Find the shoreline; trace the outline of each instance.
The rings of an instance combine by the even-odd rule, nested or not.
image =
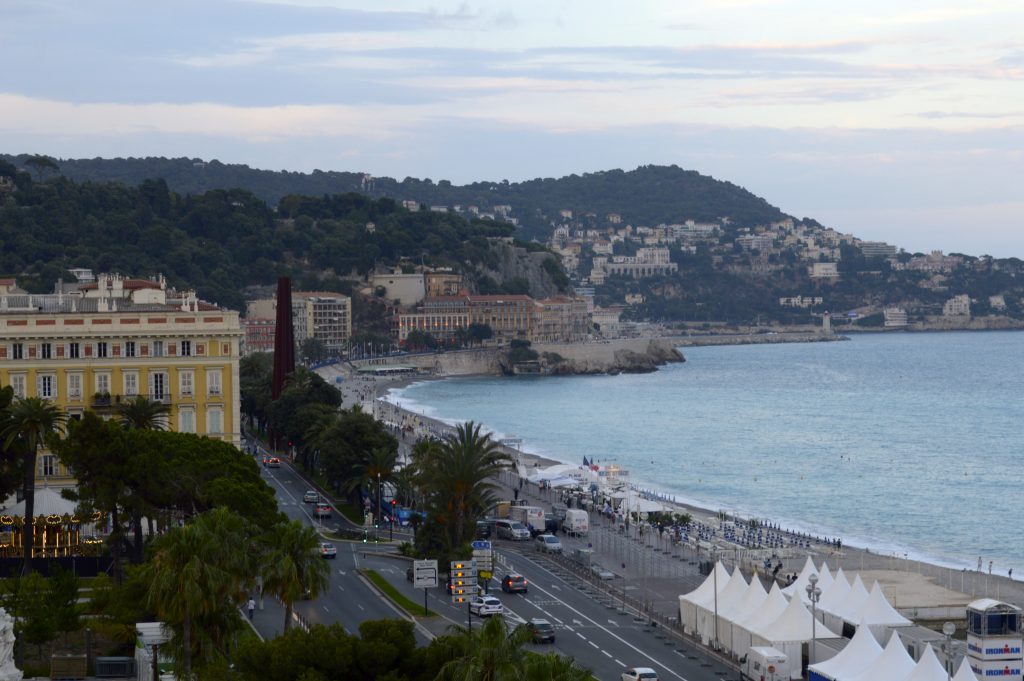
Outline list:
[[[868,546],[872,541],[846,537],[840,532],[828,532],[829,538],[842,537],[841,553],[824,544],[815,544],[802,555],[813,555],[816,563],[826,560],[833,571],[841,565],[851,578],[854,572],[862,573],[865,579],[878,579],[888,591],[892,589],[897,604],[910,602],[916,606],[929,607],[941,605],[960,608],[975,597],[988,596],[1005,599],[1018,605],[1024,605],[1024,590],[1015,587],[1021,583],[1004,575],[988,574],[962,562],[945,560],[908,547],[892,546],[884,549]],[[384,411],[382,419],[398,425],[413,425],[415,434],[441,434],[453,427],[448,422],[398,403],[393,393],[417,383],[459,377],[494,377],[488,374],[425,375],[355,380],[354,384],[373,385],[370,408],[377,403]],[[717,527],[721,509],[732,516],[769,522],[802,534],[825,536],[826,532],[801,519],[779,520],[769,519],[737,509],[720,507],[716,511],[714,502],[702,502],[646,487],[675,512],[688,513],[696,521]],[[558,460],[552,456],[529,451],[511,450],[526,471],[561,464],[580,467],[579,462]],[[938,592],[923,596],[921,590],[923,582],[939,588]],[[731,345],[737,343],[718,337],[718,341],[699,344]],[[631,487],[642,489],[647,485],[641,481],[631,480]],[[916,578],[908,585],[906,575],[912,575]]]

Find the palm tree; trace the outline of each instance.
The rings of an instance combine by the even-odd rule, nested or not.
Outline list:
[[[456,637],[463,640],[458,642],[465,653],[443,665],[435,681],[517,681],[524,677],[526,652],[521,647],[531,639],[531,632],[527,624],[510,631],[506,620],[501,617],[491,617],[478,631],[455,626]]]
[[[127,429],[165,430],[168,423],[168,416],[170,412],[170,406],[166,403],[149,400],[146,396],[140,395],[123,402],[118,405],[119,422]]]
[[[381,494],[381,485],[392,480],[397,464],[397,453],[391,448],[375,448],[369,452],[365,460],[355,467],[352,477],[348,482],[348,490],[354,490],[364,485],[371,486],[375,484],[377,504],[374,510],[378,521],[381,514],[382,503]]]
[[[9,417],[3,434],[5,448],[9,449],[17,442],[21,442],[24,458],[23,494],[25,501],[25,520],[22,540],[24,555],[22,574],[27,576],[31,570],[31,561],[34,538],[33,533],[35,477],[39,449],[49,436],[63,431],[67,417],[64,411],[48,400],[38,397],[18,398],[9,409]]]
[[[571,656],[563,656],[550,652],[544,655],[530,655],[525,659],[523,681],[596,681],[592,672],[579,666]]]
[[[234,609],[241,603],[245,593],[244,586],[252,568],[248,547],[250,530],[242,518],[223,507],[201,515],[193,522],[169,532],[155,541],[153,558],[143,569],[143,579],[148,585],[146,596],[147,605],[154,608],[159,616],[181,629],[181,653],[179,659],[183,678],[191,680],[194,646],[193,635],[197,631],[216,644],[224,638],[223,630],[228,620],[224,615],[227,609]],[[219,632],[211,631],[210,622],[222,622]]]
[[[275,525],[264,539],[268,550],[263,557],[261,572],[263,579],[264,589],[274,593],[285,606],[284,631],[288,632],[292,620],[295,601],[307,595],[314,598],[329,587],[329,568],[319,553],[320,538],[314,528],[305,526],[296,520]]]
[[[480,435],[480,426],[470,422],[458,425],[454,433],[447,434],[437,451],[431,451],[425,461],[424,478],[437,510],[451,519],[450,547],[457,546],[468,538],[466,534],[467,518],[481,514],[494,502],[497,486],[491,481],[511,462],[489,434]]]

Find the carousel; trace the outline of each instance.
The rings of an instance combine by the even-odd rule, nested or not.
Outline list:
[[[93,532],[83,532],[83,523],[76,513],[75,503],[62,497],[58,489],[43,487],[35,491],[33,543],[31,555],[36,558],[50,558],[98,555],[102,547],[100,541],[92,537]],[[7,509],[0,510],[0,558],[24,557],[22,542],[25,519],[25,502],[21,501]],[[98,513],[87,521],[87,527],[91,527],[100,518]]]

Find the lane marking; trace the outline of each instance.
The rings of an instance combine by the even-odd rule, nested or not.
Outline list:
[[[575,632],[578,637],[584,640],[586,640],[586,638],[583,634],[579,632]]]
[[[601,652],[609,658],[612,658],[612,655],[606,651],[605,650],[601,650]]]
[[[592,641],[588,641],[588,643],[596,649],[600,649],[600,648],[597,644]]]

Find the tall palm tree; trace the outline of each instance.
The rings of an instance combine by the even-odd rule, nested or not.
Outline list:
[[[223,632],[210,632],[209,621],[223,621],[225,610],[236,608],[242,601],[246,579],[252,569],[248,547],[249,530],[243,519],[226,509],[218,508],[200,516],[193,522],[169,532],[155,541],[153,559],[143,569],[143,579],[148,585],[145,602],[172,625],[181,627],[181,652],[178,660],[184,679],[192,679],[193,655],[196,647],[192,637],[197,630],[214,643],[223,638]]]
[[[497,485],[491,481],[511,462],[501,450],[499,444],[491,440],[491,434],[480,435],[480,427],[471,421],[457,426],[455,432],[446,435],[439,449],[430,453],[425,463],[427,467],[423,472],[426,485],[430,491],[436,509],[451,520],[449,539],[451,547],[459,545],[467,539],[467,518],[481,514],[496,500]]]
[[[31,560],[34,538],[33,533],[35,477],[39,449],[43,446],[48,437],[64,430],[67,417],[64,411],[48,400],[38,397],[18,398],[11,406],[3,435],[5,448],[10,449],[16,442],[21,443],[24,460],[23,494],[25,501],[25,520],[22,540],[24,555],[22,574],[27,576],[31,570]]]
[[[128,429],[163,430],[167,429],[170,406],[162,402],[153,401],[144,396],[140,395],[122,402],[118,406],[119,420],[122,426]]]
[[[263,539],[268,549],[264,555],[260,572],[263,576],[264,589],[276,595],[285,606],[284,631],[288,632],[293,617],[294,603],[307,594],[313,599],[329,587],[329,568],[319,553],[320,538],[313,527],[304,526],[298,520],[276,524]]]
[[[397,453],[394,449],[380,447],[371,450],[363,461],[356,465],[347,486],[350,490],[354,490],[365,485],[370,488],[375,488],[375,495],[377,502],[374,511],[378,521],[381,514],[382,505],[381,494],[381,485],[391,481],[397,465]]]

